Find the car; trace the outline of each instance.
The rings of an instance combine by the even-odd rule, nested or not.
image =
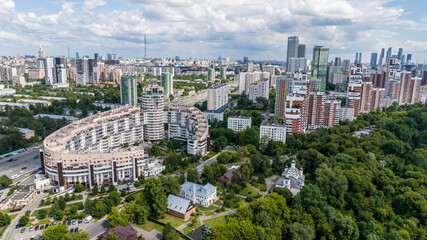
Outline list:
[[[13,161],[13,157],[12,159],[10,159],[6,162],[12,162]]]
[[[30,240],[35,240],[35,236],[31,236]]]
[[[33,231],[33,226],[30,226],[29,230],[30,232]]]
[[[18,223],[15,228],[15,229],[19,229],[20,227],[19,223]]]
[[[76,223],[76,219],[73,219],[72,221],[72,225],[75,225]]]
[[[27,167],[22,167],[21,170],[23,170],[27,169]]]
[[[74,228],[71,228],[70,231],[70,233],[73,233],[74,232]]]
[[[77,233],[79,229],[77,226],[74,230],[75,233]]]
[[[67,224],[70,225],[71,225],[71,220],[68,220]]]
[[[82,219],[79,219],[78,222],[78,224],[81,224],[83,222]]]
[[[65,219],[62,224],[65,226],[67,222]]]
[[[26,228],[22,228],[20,232],[20,233],[24,233]]]
[[[38,231],[40,226],[38,225],[35,226],[35,231]]]
[[[44,225],[41,225],[39,229],[42,230],[44,229]]]
[[[45,223],[45,228],[46,230],[49,226],[48,222],[46,225]]]
[[[55,222],[52,224],[53,226],[57,224],[57,222]]]

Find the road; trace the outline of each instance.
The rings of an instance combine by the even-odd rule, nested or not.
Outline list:
[[[199,174],[200,177],[202,173],[205,166],[211,165],[217,163],[217,156],[221,153],[219,153],[209,159],[205,161],[202,161],[200,165],[198,167],[197,165],[197,170]]]
[[[39,156],[35,160],[34,157],[39,154],[39,148],[30,148],[30,149],[14,156],[6,158],[0,159],[0,175],[6,175],[13,180],[13,184],[23,180],[25,175],[29,173],[37,172],[41,166]],[[15,160],[9,163],[8,160],[13,158]],[[11,177],[15,175],[20,175],[13,179]],[[26,169],[22,170],[23,167],[26,167]]]

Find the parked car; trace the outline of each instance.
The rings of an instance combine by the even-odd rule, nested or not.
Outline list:
[[[74,228],[71,228],[70,231],[70,233],[73,233],[74,232]]]
[[[77,226],[74,230],[75,233],[77,233],[79,229]]]
[[[24,233],[26,228],[22,228],[20,232],[20,233]]]
[[[72,221],[72,225],[75,225],[76,223],[76,219],[73,219]]]
[[[39,229],[39,225],[36,225],[35,227],[35,231],[38,231]]]
[[[79,219],[78,222],[78,224],[81,224],[83,222],[82,219]]]
[[[45,224],[45,228],[46,230],[49,226],[49,224]]]
[[[65,226],[67,223],[67,221],[65,219],[62,224]]]
[[[44,229],[44,225],[41,225],[40,228],[40,230],[43,230]]]
[[[15,228],[18,229],[20,228],[19,223],[18,223]]]
[[[30,226],[29,230],[30,232],[33,231],[33,226]]]
[[[71,225],[71,220],[68,220],[67,224],[70,225]]]

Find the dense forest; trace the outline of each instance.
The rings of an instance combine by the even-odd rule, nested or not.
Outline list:
[[[393,106],[383,111],[377,111],[360,115],[356,121],[348,121],[328,129],[320,129],[308,134],[302,133],[288,136],[287,143],[274,148],[275,143],[269,143],[264,150],[266,155],[275,155],[274,151],[279,151],[279,155],[283,153],[295,154],[298,166],[303,168],[306,179],[305,185],[297,196],[293,197],[287,189],[279,189],[265,197],[256,199],[251,202],[239,202],[235,217],[227,217],[227,223],[216,228],[209,239],[364,239],[372,240],[379,239],[427,239],[427,187],[427,105],[416,104],[407,106]],[[368,135],[357,137],[353,132],[365,128],[373,129]],[[244,164],[242,169],[250,173],[254,171],[254,163],[248,165]],[[274,162],[279,165],[289,164],[289,160],[282,164],[276,154]],[[239,175],[246,175],[238,171],[234,182],[239,181]],[[237,141],[245,141],[244,137]]]

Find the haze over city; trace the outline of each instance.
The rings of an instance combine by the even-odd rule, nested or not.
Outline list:
[[[313,46],[318,45],[329,46],[331,57],[338,56],[351,59],[355,52],[364,52],[364,62],[368,62],[368,52],[379,52],[381,48],[393,47],[396,51],[400,47],[413,54],[413,61],[422,63],[427,57],[426,29],[427,31],[426,1],[420,0],[397,1],[373,0],[348,1],[340,0],[270,0],[231,1],[165,0],[156,1],[136,0],[112,0],[60,1],[0,0],[0,52],[4,55],[14,56],[18,55],[35,54],[35,50],[40,44],[49,56],[67,56],[67,48],[73,53],[77,51],[82,55],[93,55],[94,51],[104,55],[108,52],[115,52],[124,57],[143,57],[144,35],[147,34],[147,53],[148,57],[177,56],[184,58],[216,58],[220,55],[240,59],[244,56],[262,60],[270,59],[285,60],[287,36],[298,35],[301,41],[307,44],[307,53],[311,54]]]

